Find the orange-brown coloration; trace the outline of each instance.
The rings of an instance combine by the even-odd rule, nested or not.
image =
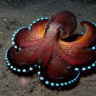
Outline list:
[[[44,33],[46,23],[44,24],[43,24],[37,27],[39,28],[37,29],[39,33],[41,36],[42,37],[43,37],[45,32]]]

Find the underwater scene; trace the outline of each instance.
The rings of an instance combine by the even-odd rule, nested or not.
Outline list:
[[[96,92],[96,0],[1,0],[0,3],[0,96],[95,96]]]

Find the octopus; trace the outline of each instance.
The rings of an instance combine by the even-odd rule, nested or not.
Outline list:
[[[12,41],[13,46],[7,49],[6,54],[6,60],[7,64],[11,70],[17,73],[22,73],[24,74],[29,73],[33,73],[37,71],[37,74],[40,75],[40,80],[46,85],[53,87],[62,87],[70,85],[78,81],[82,73],[90,72],[90,70],[96,69],[96,63],[95,59],[96,55],[96,24],[87,20],[79,22],[81,26],[86,26],[86,30],[87,30],[85,34],[82,33],[74,34],[75,30],[77,26],[77,21],[75,15],[69,11],[65,10],[54,15],[50,18],[46,17],[45,18],[37,19],[37,21],[33,21],[33,25],[31,23],[29,27],[23,27],[14,32],[13,36]]]

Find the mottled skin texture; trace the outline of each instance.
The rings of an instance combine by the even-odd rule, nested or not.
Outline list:
[[[49,79],[52,80],[56,81],[57,80],[64,80],[69,79],[75,76],[78,73],[71,68],[75,65],[82,65],[86,64],[92,60],[96,55],[96,50],[92,50],[93,45],[94,46],[96,38],[96,30],[95,26],[91,23],[87,21],[83,21],[80,23],[82,27],[84,24],[87,28],[87,31],[85,35],[78,34],[73,38],[71,38],[71,36],[75,30],[77,25],[77,22],[75,17],[71,12],[67,11],[63,11],[59,13],[53,16],[52,16],[50,20],[41,20],[32,25],[32,26],[30,30],[28,30],[28,28],[21,29],[16,35],[15,38],[15,45],[17,45],[22,50],[15,49],[14,46],[11,47],[8,52],[8,58],[11,64],[17,68],[26,68],[34,64],[39,64],[41,65],[43,74]]]

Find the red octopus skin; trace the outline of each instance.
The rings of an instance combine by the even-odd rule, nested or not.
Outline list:
[[[30,28],[30,31],[28,28],[24,28],[22,29],[16,34],[14,39],[15,45],[10,48],[9,49],[7,55],[9,62],[14,66],[21,69],[25,68],[25,69],[35,64],[39,64],[41,66],[42,70],[41,70],[45,77],[49,80],[57,81],[60,80],[68,80],[76,76],[77,74],[77,73],[72,67],[80,65],[84,65],[93,60],[96,56],[96,49],[92,50],[93,46],[95,46],[96,36],[96,26],[92,23],[88,21],[81,21],[80,25],[83,26],[85,25],[87,29],[86,35],[78,34],[72,38],[74,32],[77,26],[77,22],[76,18],[73,13],[70,12],[65,10],[53,16],[49,19],[46,19],[40,20],[33,24]],[[15,48],[13,47],[17,45],[17,49]],[[17,50],[19,49],[20,47],[20,50]]]

